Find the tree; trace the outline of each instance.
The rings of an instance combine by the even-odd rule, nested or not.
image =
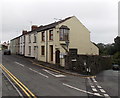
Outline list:
[[[113,58],[113,63],[116,64],[120,65],[120,52],[117,52],[114,54],[112,60]]]
[[[98,43],[97,46],[98,46],[100,55],[103,55],[105,50],[105,45],[102,43]]]
[[[117,51],[120,52],[120,37],[118,36],[114,39],[115,45],[116,53]]]
[[[106,44],[106,45],[102,43],[98,43],[97,46],[98,46],[100,55],[113,55],[115,52],[114,42],[113,44]]]
[[[116,51],[114,43],[112,44],[107,44],[105,48],[105,54],[108,55],[114,55],[114,54]]]

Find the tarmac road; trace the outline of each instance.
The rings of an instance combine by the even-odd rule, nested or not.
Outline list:
[[[21,56],[13,55],[3,55],[2,60],[2,65],[4,66],[14,75],[26,86],[30,89],[29,90],[37,96],[84,96],[93,98],[93,97],[95,98],[99,96],[107,97],[118,96],[118,73],[117,71],[109,70],[102,72],[95,77],[97,78],[90,78],[92,77],[85,78],[69,75],[65,75],[61,73],[53,72],[49,70],[36,65],[30,62],[28,59]],[[3,93],[7,93],[8,92],[4,90]],[[4,84],[3,87],[4,89]]]

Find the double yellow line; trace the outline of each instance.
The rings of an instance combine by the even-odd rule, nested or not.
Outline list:
[[[7,75],[18,85],[21,90],[25,93],[27,97],[32,98],[37,98],[25,85],[21,82],[9,71],[1,64],[0,65],[1,69],[5,72],[6,72]]]

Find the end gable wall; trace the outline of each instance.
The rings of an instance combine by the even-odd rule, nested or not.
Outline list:
[[[90,33],[86,27],[74,16],[73,17],[62,23],[58,25],[59,27],[63,25],[65,25],[69,28],[70,28],[69,40],[70,40],[69,48],[77,48],[78,50],[78,54],[82,54],[93,55],[99,55],[99,51],[98,47],[93,44],[90,40]]]

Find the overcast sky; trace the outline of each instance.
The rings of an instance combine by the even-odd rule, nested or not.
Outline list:
[[[120,0],[2,0],[0,4],[1,4],[2,9],[0,11],[1,15],[0,16],[0,23],[2,23],[0,27],[1,28],[2,26],[2,32],[0,29],[0,31],[2,34],[2,41],[7,41],[19,35],[21,35],[22,30],[30,30],[30,26],[33,24],[34,25],[42,25],[54,22],[57,21],[53,18],[62,19],[63,19],[70,16],[76,16],[82,23],[84,25],[88,28],[91,33],[91,41],[95,42],[96,43],[112,43],[114,42],[114,38],[118,35],[118,1]],[[0,39],[1,41],[1,36]]]

